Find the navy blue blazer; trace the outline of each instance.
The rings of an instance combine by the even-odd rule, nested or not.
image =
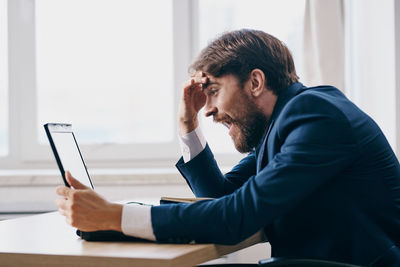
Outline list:
[[[364,265],[382,262],[395,262],[395,256],[400,261],[400,166],[396,157],[383,134],[374,121],[351,102],[336,88],[329,86],[306,88],[300,83],[295,83],[280,94],[274,109],[267,133],[259,147],[243,159],[229,172],[224,175],[220,171],[208,145],[198,156],[186,163],[180,158],[177,167],[197,197],[211,197],[216,199],[197,202],[192,204],[176,204],[156,206],[151,208],[152,224],[155,236],[159,242],[184,241],[208,242],[223,244],[236,244],[263,228],[272,248],[272,256],[280,257],[325,259]]]

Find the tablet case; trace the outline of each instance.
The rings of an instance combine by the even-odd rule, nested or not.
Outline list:
[[[148,243],[148,240],[144,240],[139,238],[134,237],[125,235],[123,233],[116,231],[102,231],[86,232],[78,230],[77,229],[76,233],[78,236],[87,241],[147,241]]]

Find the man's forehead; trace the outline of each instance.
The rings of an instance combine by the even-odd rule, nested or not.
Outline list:
[[[209,79],[206,85],[208,86],[211,85],[221,85],[221,82],[217,82],[219,81]]]
[[[232,83],[236,84],[239,82],[237,77],[235,75],[231,74],[227,74],[220,77],[216,77],[208,74],[206,74],[206,77],[208,77],[208,82],[206,86],[216,84],[214,85],[232,84]]]
[[[206,91],[212,89],[221,88],[225,88],[230,89],[228,88],[236,87],[240,85],[239,81],[235,75],[229,74],[220,77],[216,77],[209,75],[205,74],[208,79],[207,83],[203,86],[202,91]]]
[[[218,83],[219,78],[213,76],[207,73],[204,73],[204,74],[208,79],[209,83]]]

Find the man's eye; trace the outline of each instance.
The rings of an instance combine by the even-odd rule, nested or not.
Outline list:
[[[209,95],[212,96],[216,95],[217,91],[216,89],[211,89],[213,90],[209,90]]]

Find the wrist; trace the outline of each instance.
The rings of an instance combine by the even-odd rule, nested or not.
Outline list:
[[[123,206],[121,204],[111,203],[109,205],[108,216],[107,220],[104,220],[107,222],[104,228],[110,230],[112,230],[122,232],[121,224],[122,218],[122,210]]]
[[[197,128],[199,124],[197,118],[192,120],[187,120],[181,119],[179,122],[179,134],[182,136],[193,131]]]

